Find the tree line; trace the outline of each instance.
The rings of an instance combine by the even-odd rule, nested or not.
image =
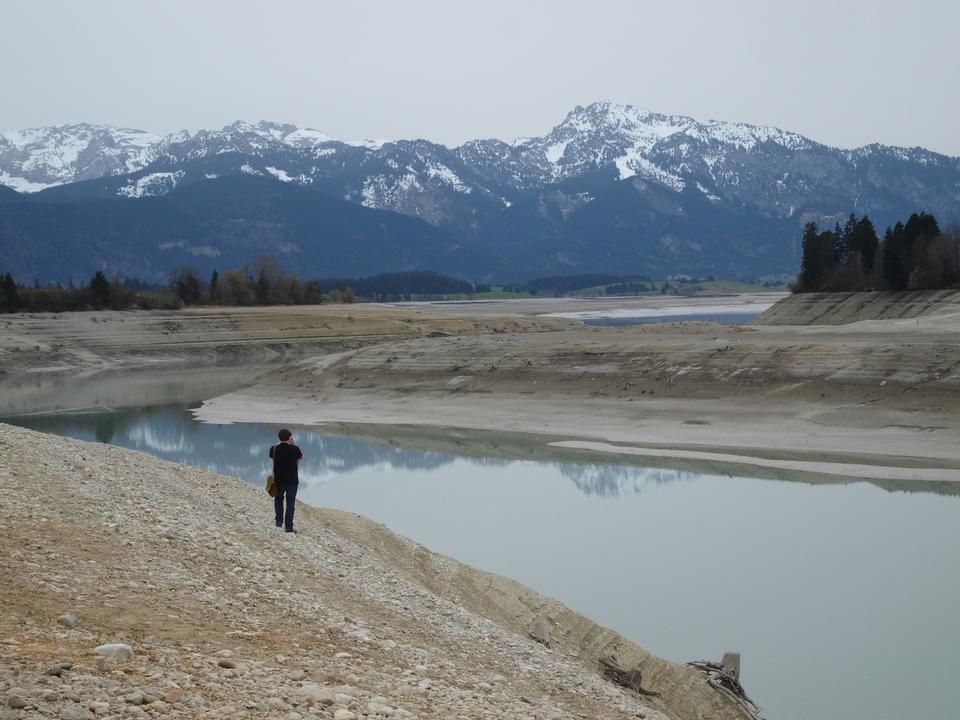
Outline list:
[[[933,215],[922,212],[912,214],[906,223],[899,222],[887,228],[881,242],[872,222],[866,214],[861,219],[852,213],[842,227],[838,221],[832,230],[820,231],[815,222],[806,223],[803,232],[801,270],[793,292],[881,290],[931,290],[960,286],[960,228],[953,226],[943,233]]]
[[[334,278],[302,280],[297,273],[289,274],[273,256],[263,256],[246,268],[225,271],[222,275],[215,270],[206,284],[192,267],[179,268],[173,273],[170,288],[185,305],[208,304],[235,305],[318,304],[324,301],[335,303],[351,303],[359,301],[395,301],[417,299],[439,299],[452,295],[474,294],[490,288],[427,271],[385,273],[365,278]]]
[[[17,283],[9,272],[0,276],[0,312],[61,312],[108,308],[120,310],[136,307],[147,309],[165,308],[178,306],[172,295],[145,291],[143,284],[134,282],[129,287],[120,276],[110,280],[101,271],[97,271],[88,284],[80,287],[57,284],[42,287],[36,282],[31,286]]]
[[[138,280],[125,280],[118,276],[109,280],[102,271],[96,272],[87,285],[81,287],[56,285],[42,287],[35,281],[33,287],[17,283],[9,272],[0,276],[0,312],[56,312],[98,309],[173,309],[184,306],[207,305],[243,306],[289,304],[351,303],[365,300],[388,301],[419,299],[440,299],[448,296],[481,292],[490,288],[428,272],[387,273],[366,278],[302,279],[297,273],[288,273],[279,261],[271,256],[263,256],[243,268],[228,269],[221,273],[215,270],[206,278],[193,266],[183,266],[174,270],[167,285],[151,285]]]

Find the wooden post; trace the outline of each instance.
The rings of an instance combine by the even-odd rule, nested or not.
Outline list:
[[[724,653],[721,662],[722,668],[724,672],[730,675],[739,682],[740,678],[741,661],[740,652],[729,651]]]

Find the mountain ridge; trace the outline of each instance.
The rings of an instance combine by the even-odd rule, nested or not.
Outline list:
[[[511,143],[497,138],[476,138],[451,147],[423,138],[405,138],[393,140],[347,140],[333,137],[319,130],[282,122],[237,120],[219,129],[182,130],[164,135],[106,124],[70,123],[0,132],[0,184],[24,192],[35,192],[61,184],[139,170],[164,156],[170,157],[170,148],[187,144],[213,146],[217,151],[257,152],[274,149],[279,144],[293,149],[315,151],[331,144],[378,150],[389,144],[427,143],[444,147],[460,156],[469,156],[471,147],[490,145],[541,153],[550,165],[558,166],[570,141],[571,129],[595,135],[600,131],[617,130],[631,134],[637,145],[649,151],[657,142],[676,134],[685,134],[703,141],[720,141],[742,149],[751,149],[761,142],[773,142],[792,149],[822,148],[844,154],[852,160],[881,152],[920,162],[953,161],[960,164],[960,158],[916,146],[910,147],[870,143],[852,148],[829,146],[795,132],[760,124],[712,119],[700,121],[688,116],[664,114],[629,105],[600,101],[585,106],[579,105],[569,111],[564,120],[543,137],[517,137]],[[95,143],[104,141],[118,162],[99,175],[92,175],[98,170],[82,165],[69,175],[71,162],[84,152],[96,151]],[[17,176],[10,173],[18,164],[28,174]],[[39,179],[45,164],[49,180]],[[629,166],[631,158],[621,155],[622,164]],[[627,170],[621,170],[621,179],[628,177]],[[223,147],[232,141],[236,144],[231,148]],[[24,160],[14,157],[32,154]],[[81,148],[83,141],[91,145]]]
[[[850,213],[869,214],[880,228],[917,211],[933,212],[945,225],[960,219],[960,159],[917,148],[900,148],[875,144],[849,150],[835,149],[795,133],[766,126],[666,115],[627,105],[601,102],[573,108],[548,134],[507,143],[499,139],[472,140],[453,148],[427,140],[341,141],[319,131],[282,123],[237,121],[219,130],[174,133],[156,141],[143,131],[123,130],[113,139],[105,126],[81,126],[79,141],[60,125],[46,144],[36,131],[0,135],[0,185],[19,168],[34,172],[19,179],[34,189],[45,181],[58,183],[31,193],[0,193],[0,202],[40,206],[51,203],[84,204],[120,200],[133,206],[109,203],[110,213],[96,212],[107,229],[116,221],[148,238],[156,236],[127,217],[148,212],[140,204],[178,192],[206,197],[208,213],[218,214],[216,200],[201,186],[223,177],[256,176],[280,188],[309,190],[310,196],[276,190],[272,209],[258,206],[257,222],[266,222],[283,236],[286,206],[298,205],[297,217],[313,216],[319,224],[325,220],[307,207],[317,195],[333,196],[352,205],[418,219],[441,231],[450,242],[479,260],[464,279],[517,281],[548,274],[599,272],[666,274],[678,272],[741,278],[795,274],[799,259],[799,235],[804,222],[842,223]],[[384,253],[378,273],[414,268],[463,273],[426,256],[395,266],[397,254]],[[6,243],[16,243],[33,236],[0,213]],[[58,241],[70,245],[77,236],[93,237],[96,228],[65,228]],[[359,273],[362,264],[345,262],[322,270],[325,276]],[[219,253],[229,256],[233,242],[248,242],[219,228]],[[290,242],[302,247],[304,229],[293,223]],[[17,223],[43,210],[19,210]],[[45,265],[24,259],[31,274]],[[90,261],[111,266],[108,253]],[[85,179],[66,183],[72,171]],[[22,146],[10,150],[13,135]]]

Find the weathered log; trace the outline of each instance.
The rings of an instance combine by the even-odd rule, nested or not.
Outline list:
[[[599,661],[608,675],[614,679],[618,684],[631,689],[641,695],[653,697],[661,697],[661,693],[654,691],[642,688],[642,673],[639,667],[629,669],[620,664],[616,657],[612,655],[600,657]]]
[[[739,682],[740,678],[741,660],[739,652],[731,652],[724,652],[721,662],[724,673],[731,676]]]
[[[745,692],[738,679],[739,671],[739,656],[735,661],[727,653],[722,662],[702,661],[694,661],[686,663],[688,667],[696,669],[706,674],[708,683],[717,690],[728,695],[737,702],[754,718],[760,718],[760,709]]]

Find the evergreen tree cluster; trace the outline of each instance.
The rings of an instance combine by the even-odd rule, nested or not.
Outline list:
[[[118,277],[111,280],[98,270],[87,285],[82,287],[55,285],[41,288],[35,280],[33,287],[18,284],[9,272],[0,276],[0,312],[34,311],[55,312],[97,309],[162,308],[202,305],[242,306],[288,304],[352,303],[362,300],[388,301],[418,299],[439,299],[455,294],[470,294],[482,290],[479,286],[431,272],[388,273],[367,278],[314,279],[303,280],[298,273],[289,274],[277,259],[271,256],[262,256],[248,266],[225,270],[222,274],[215,269],[208,280],[195,268],[187,265],[174,271],[167,287],[153,286],[137,280],[126,281]],[[323,295],[323,288],[328,288],[328,296]]]
[[[881,290],[918,290],[951,288],[960,285],[960,229],[954,227],[943,233],[933,215],[922,212],[912,214],[905,224],[900,222],[887,229],[881,243],[869,217],[858,218],[852,213],[842,227],[838,222],[832,230],[820,231],[815,222],[806,223],[803,232],[801,270],[793,292]]]
[[[42,288],[36,280],[30,285],[18,284],[9,272],[0,277],[0,312],[56,312],[98,309],[110,309],[121,310],[133,307],[148,308],[172,307],[171,299],[147,292],[137,292],[119,277],[109,280],[102,271],[97,271],[86,286],[76,287],[72,282],[66,288],[61,284],[52,284]],[[133,281],[130,285],[145,286],[143,282]]]

